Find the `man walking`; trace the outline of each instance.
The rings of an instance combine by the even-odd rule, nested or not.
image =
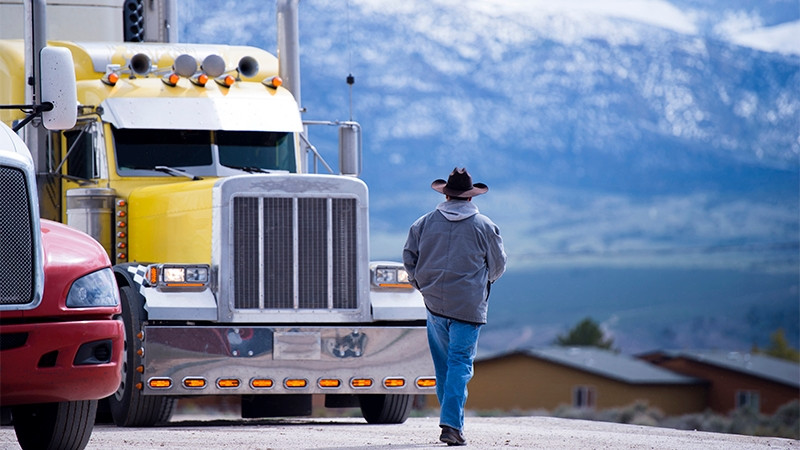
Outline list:
[[[471,202],[472,197],[486,193],[489,187],[482,183],[474,183],[466,169],[454,168],[447,181],[437,178],[430,187],[446,196],[446,201],[439,204],[436,209],[421,217],[411,225],[403,253],[403,261],[411,282],[422,292],[428,312],[427,321],[428,339],[436,374],[436,390],[441,409],[440,415],[441,441],[451,445],[465,445],[466,441],[463,435],[464,409],[467,397],[467,385],[473,374],[473,366],[480,329],[486,322],[490,285],[505,272],[506,256],[498,227]]]

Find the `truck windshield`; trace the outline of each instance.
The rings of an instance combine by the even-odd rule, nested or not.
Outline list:
[[[191,130],[140,129],[119,129],[112,127],[117,165],[120,175],[152,176],[157,166],[183,168],[194,175],[213,176],[229,175],[230,168],[252,171],[278,170],[296,172],[293,140],[290,133],[279,132],[225,131]]]
[[[286,170],[295,173],[295,163],[293,143],[290,133],[235,131],[217,131],[215,135],[219,153],[219,160],[222,165],[233,167],[252,167],[270,170]]]

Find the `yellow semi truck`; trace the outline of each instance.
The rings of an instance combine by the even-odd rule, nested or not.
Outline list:
[[[405,422],[416,395],[434,393],[435,382],[426,339],[424,305],[399,263],[369,261],[368,187],[360,180],[360,127],[354,122],[323,122],[339,125],[339,172],[334,174],[308,173],[310,156],[320,156],[307,138],[307,124],[301,119],[297,27],[297,0],[277,2],[280,59],[261,49],[244,46],[124,41],[130,39],[145,41],[148,34],[162,40],[174,27],[174,3],[101,0],[91,6],[69,0],[42,6],[43,0],[27,0],[25,4],[3,3],[0,12],[0,103],[21,105],[29,94],[28,80],[38,69],[25,64],[43,30],[16,29],[17,24],[45,23],[30,11],[47,10],[48,45],[70,50],[76,75],[78,119],[75,128],[59,132],[28,126],[23,136],[34,154],[39,179],[41,215],[85,231],[102,244],[114,264],[126,334],[121,386],[108,400],[114,422],[122,426],[147,426],[168,420],[176,398],[207,395],[241,396],[243,417],[310,415],[312,394],[324,394],[327,407],[358,406],[371,423]],[[24,116],[4,109],[1,120],[11,127]],[[147,23],[167,28],[148,33]],[[8,39],[21,32],[26,39]]]

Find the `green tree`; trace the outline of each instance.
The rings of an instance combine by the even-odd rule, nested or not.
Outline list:
[[[605,349],[611,349],[613,345],[613,338],[605,339],[604,335],[597,322],[588,317],[580,322],[565,335],[558,335],[556,339],[555,344],[562,346],[588,346],[597,347]]]
[[[754,346],[754,353],[761,353],[778,358],[796,362],[800,362],[800,351],[791,347],[786,339],[785,332],[782,328],[779,328],[770,335],[770,344],[766,349],[761,350]]]

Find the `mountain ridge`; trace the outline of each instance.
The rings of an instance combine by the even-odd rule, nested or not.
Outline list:
[[[370,187],[371,252],[373,259],[399,259],[408,225],[442,199],[428,187],[433,179],[445,177],[454,166],[464,166],[491,190],[475,203],[501,227],[509,258],[508,287],[501,278],[494,295],[503,295],[501,313],[530,300],[517,292],[532,292],[544,286],[553,295],[544,300],[594,313],[621,341],[623,350],[638,348],[636,342],[669,345],[735,346],[745,351],[755,342],[762,346],[775,325],[785,326],[796,348],[800,342],[797,274],[800,270],[800,97],[800,44],[783,43],[766,31],[800,22],[799,2],[788,0],[765,3],[752,0],[634,0],[550,2],[433,0],[401,2],[354,0],[345,3],[305,0],[300,5],[302,96],[306,119],[357,119],[364,129],[364,179]],[[211,0],[181,0],[180,40],[253,45],[271,50],[275,48],[274,5],[244,0],[221,12]],[[552,315],[543,323],[530,311],[502,330],[487,325],[486,337],[536,327],[530,343],[574,324],[575,314]],[[667,323],[662,308],[688,304],[667,296],[643,297],[637,276],[650,280],[653,289],[674,290],[699,303],[698,291],[718,313],[692,310],[677,323]],[[567,284],[573,271],[589,271],[585,279],[601,298],[620,298],[622,302],[596,311],[548,280]],[[335,167],[336,132],[312,127],[311,139]],[[741,304],[727,286],[739,286],[741,278],[761,287]],[[687,292],[658,280],[662,278],[697,287]],[[628,321],[624,312],[633,309],[652,312]],[[355,75],[356,85],[345,84],[347,74]],[[773,320],[752,320],[756,313]]]

